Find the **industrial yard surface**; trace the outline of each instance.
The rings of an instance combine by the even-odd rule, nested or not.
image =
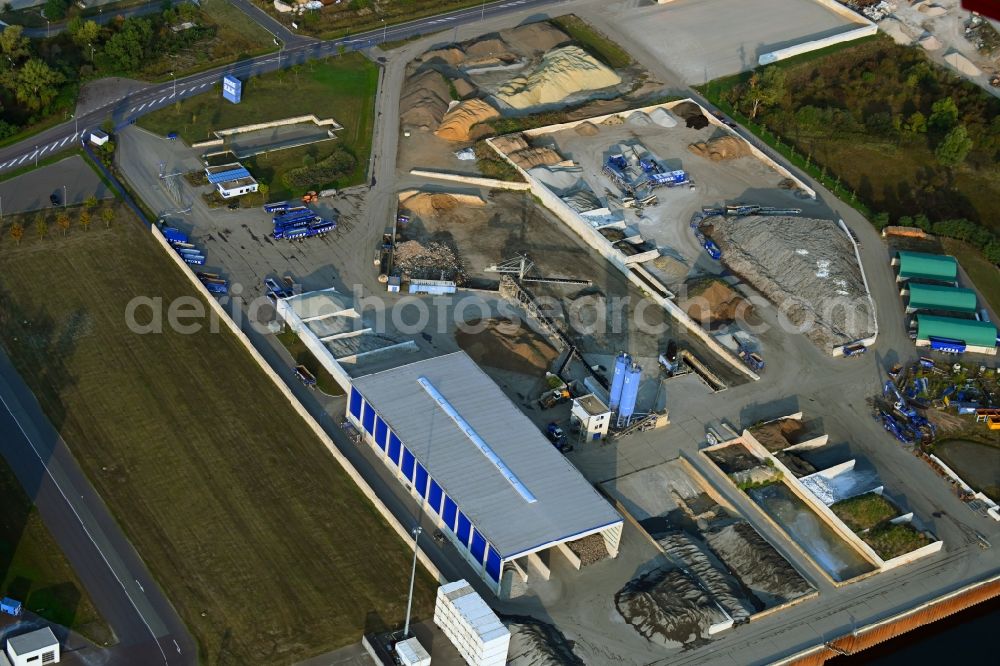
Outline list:
[[[200,643],[203,663],[292,662],[357,640],[363,630],[402,620],[411,558],[398,538],[229,331],[209,332],[183,334],[165,326],[162,334],[131,333],[123,318],[129,301],[140,296],[162,300],[164,307],[178,297],[202,304],[180,272],[133,216],[120,207],[112,228],[73,229],[65,239],[54,234],[43,241],[28,234],[18,248],[4,239],[4,271],[0,281],[8,324],[3,325],[3,342],[55,425]],[[429,579],[418,577],[416,612],[429,613]],[[140,307],[137,321],[149,323],[151,311]]]

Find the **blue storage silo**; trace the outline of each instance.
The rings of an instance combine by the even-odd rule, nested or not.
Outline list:
[[[624,380],[619,410],[619,421],[628,421],[634,413],[638,394],[641,376],[641,367],[634,362],[626,369]]]
[[[609,399],[609,406],[612,411],[616,411],[620,402],[624,383],[625,375],[631,359],[627,353],[622,352],[616,357],[615,361]]]

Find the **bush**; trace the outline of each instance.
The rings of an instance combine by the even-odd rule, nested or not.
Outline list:
[[[345,150],[339,149],[329,156],[320,161],[290,170],[283,175],[282,179],[285,185],[291,189],[300,190],[311,188],[317,188],[334,183],[336,179],[349,173],[356,167],[356,158]]]

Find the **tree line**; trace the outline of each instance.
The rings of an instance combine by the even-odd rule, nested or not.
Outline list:
[[[106,228],[110,227],[115,218],[116,214],[113,208],[109,206],[100,206],[96,197],[92,195],[85,200],[83,206],[71,209],[62,209],[55,214],[54,221],[56,226],[63,236],[67,235],[74,222],[86,231],[90,229],[91,225],[98,219],[103,222]],[[30,226],[40,240],[46,238],[50,231],[50,216],[47,211],[40,211],[33,216]],[[18,219],[7,226],[6,233],[15,244],[19,246],[26,233],[30,232],[24,221]]]

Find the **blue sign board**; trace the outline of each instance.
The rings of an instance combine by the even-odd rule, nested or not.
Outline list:
[[[223,81],[223,97],[227,100],[235,104],[241,103],[242,82],[238,79],[230,75],[225,75]]]

